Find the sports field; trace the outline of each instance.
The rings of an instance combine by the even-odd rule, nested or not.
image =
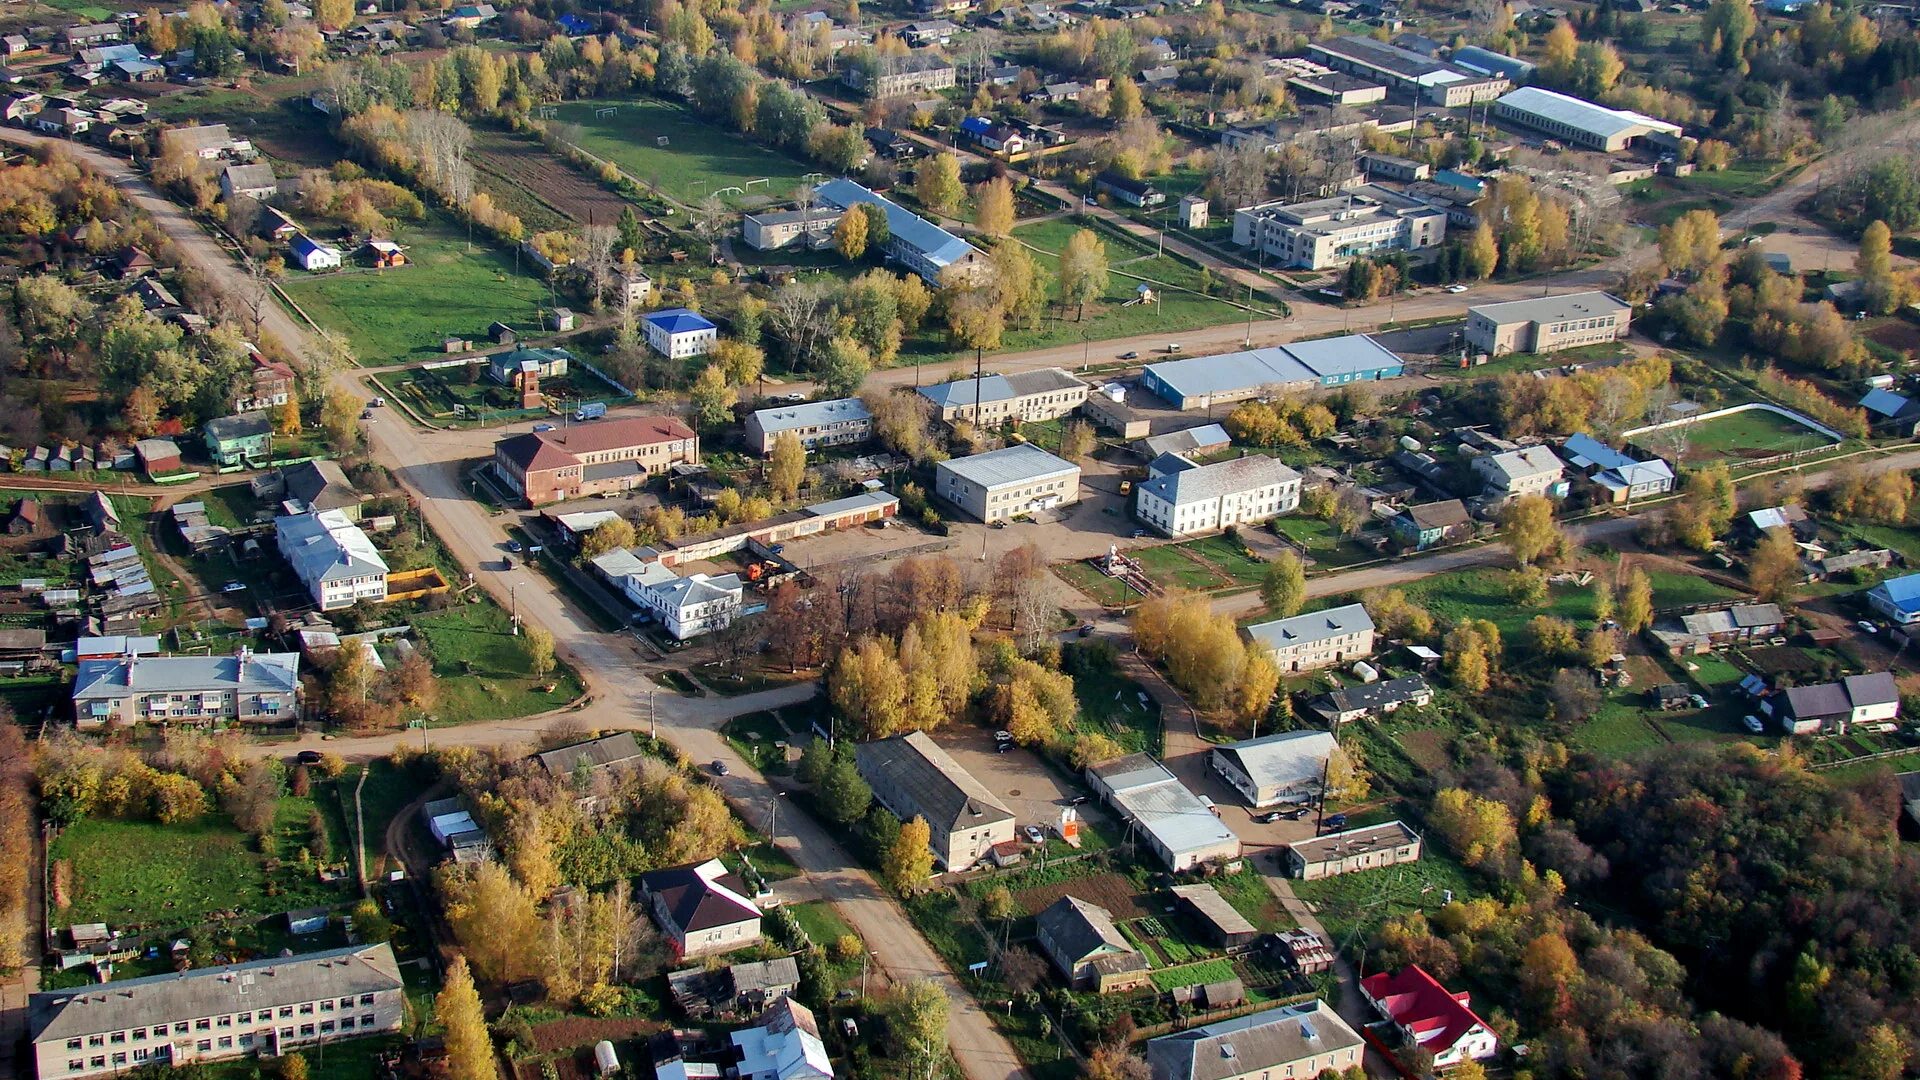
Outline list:
[[[1824,449],[1833,442],[1828,437],[1796,421],[1767,410],[1756,409],[1702,421],[1691,426],[1687,461],[1697,463],[1726,459],[1762,458],[1790,452]]]
[[[810,170],[807,166],[702,119],[679,106],[650,98],[622,102],[592,101],[563,103],[554,107],[557,122],[578,126],[582,149],[617,164],[636,179],[682,202],[697,203],[715,192],[733,206],[754,206],[786,201]]]

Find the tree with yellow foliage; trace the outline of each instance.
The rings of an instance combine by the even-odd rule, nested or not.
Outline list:
[[[435,1016],[442,1026],[450,1080],[497,1080],[498,1072],[480,998],[466,956],[456,955],[449,966],[443,987],[435,999]]]
[[[903,823],[898,834],[882,856],[882,874],[890,888],[903,895],[910,895],[922,890],[931,876],[933,868],[933,854],[930,845],[930,827],[923,817],[915,816],[912,820]]]

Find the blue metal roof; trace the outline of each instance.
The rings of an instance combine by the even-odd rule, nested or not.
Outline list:
[[[1480,193],[1484,187],[1484,181],[1457,171],[1441,169],[1436,171],[1433,175],[1433,180],[1438,183],[1458,188],[1465,191],[1476,194]]]
[[[716,329],[716,324],[685,307],[665,309],[647,314],[644,320],[669,334],[677,334]]]
[[[328,245],[323,244],[302,233],[295,235],[288,245],[295,254],[303,256],[319,251],[328,249]]]
[[[1017,396],[1011,383],[1003,375],[991,374],[977,380],[964,378],[941,384],[919,388],[918,392],[942,408],[962,407],[1007,400]]]
[[[559,17],[557,21],[560,27],[569,34],[580,35],[592,32],[594,24],[588,20],[574,13],[568,13]]]
[[[993,126],[993,122],[990,118],[982,116],[973,116],[963,119],[959,125],[962,131],[975,135],[981,135],[990,131]]]
[[[1920,574],[1911,574],[1887,580],[1874,587],[1874,591],[1882,592],[1894,606],[1903,610],[1920,608]]]
[[[1636,459],[1620,452],[1584,433],[1578,433],[1568,438],[1564,444],[1564,451],[1576,465],[1586,464],[1597,465],[1604,469],[1617,469],[1636,464]]]
[[[851,180],[840,178],[824,182],[817,191],[819,196],[844,210],[856,205],[867,204],[880,206],[887,219],[890,234],[916,251],[929,262],[941,268],[960,262],[975,253],[975,249],[961,238],[889,201]]]
[[[1890,418],[1896,416],[1909,405],[1909,399],[1888,389],[1875,388],[1869,391],[1859,402],[1861,407],[1882,417]]]
[[[1531,77],[1537,67],[1532,63],[1476,46],[1466,46],[1454,51],[1449,58],[1453,63],[1479,73],[1517,78]]]

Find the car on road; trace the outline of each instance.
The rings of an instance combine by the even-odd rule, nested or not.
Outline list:
[[[711,764],[711,768],[716,776],[728,776],[730,771],[726,763],[716,758]]]
[[[514,567],[513,559],[509,556],[503,556],[500,569],[503,571],[511,571]]]
[[[1117,359],[1124,360],[1132,360],[1137,359],[1139,355],[1137,351],[1133,350],[1129,350],[1118,355]]]
[[[1876,633],[1876,628],[1874,624],[1865,620],[1858,620],[1855,625],[1862,632],[1868,634],[1872,634]]]
[[[1001,741],[996,743],[995,752],[1004,754],[1014,749],[1015,744],[1010,741]]]
[[[1278,812],[1285,820],[1299,820],[1309,815],[1312,811],[1312,806],[1302,804]]]
[[[1038,844],[1043,843],[1045,838],[1043,833],[1037,826],[1029,824],[1022,829],[1025,836],[1031,843]]]
[[[518,553],[523,550],[523,545],[518,540],[508,540],[505,545],[506,550],[510,552]]]
[[[371,399],[371,405],[374,407],[384,407],[386,404],[384,397],[377,396]]]
[[[1764,731],[1764,725],[1757,716],[1749,714],[1743,718],[1742,724],[1752,733],[1759,734]]]
[[[851,1040],[858,1038],[859,1033],[856,1021],[850,1017],[841,1017],[840,1022],[840,1029],[842,1034],[846,1039]]]
[[[1444,292],[1451,294],[1462,294],[1467,292],[1469,288],[1465,285],[1456,283],[1445,287]]]
[[[1252,820],[1257,823],[1262,824],[1272,824],[1281,820],[1283,816],[1283,811],[1275,810],[1259,814],[1253,816]]]
[[[1326,817],[1323,823],[1324,828],[1331,830],[1337,830],[1345,827],[1348,821],[1347,816],[1343,813],[1337,813]]]
[[[1095,629],[1095,625],[1091,622],[1086,622],[1077,628],[1077,636],[1084,638],[1091,636]]]
[[[1009,730],[997,730],[994,734],[995,741],[1001,743],[1007,743],[1012,741],[1012,736]]]
[[[555,425],[545,422],[541,422],[533,425],[531,430],[536,433],[549,432],[555,430]]]
[[[360,416],[361,420],[372,420],[372,412],[371,407],[364,408]]]
[[[1089,797],[1085,795],[1076,795],[1067,800],[1067,805],[1071,807],[1077,807],[1085,804],[1089,801]]]
[[[296,763],[302,765],[315,765],[320,763],[322,756],[319,751],[309,750],[302,750],[296,756]]]

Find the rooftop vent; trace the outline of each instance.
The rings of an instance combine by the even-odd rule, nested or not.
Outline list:
[[[1300,1033],[1302,1038],[1311,1041],[1318,1039],[1317,1031],[1310,1019],[1302,1018],[1300,1026]]]
[[[1236,1057],[1236,1052],[1234,1046],[1230,1043],[1221,1043],[1221,1054],[1223,1058],[1231,1059]]]

